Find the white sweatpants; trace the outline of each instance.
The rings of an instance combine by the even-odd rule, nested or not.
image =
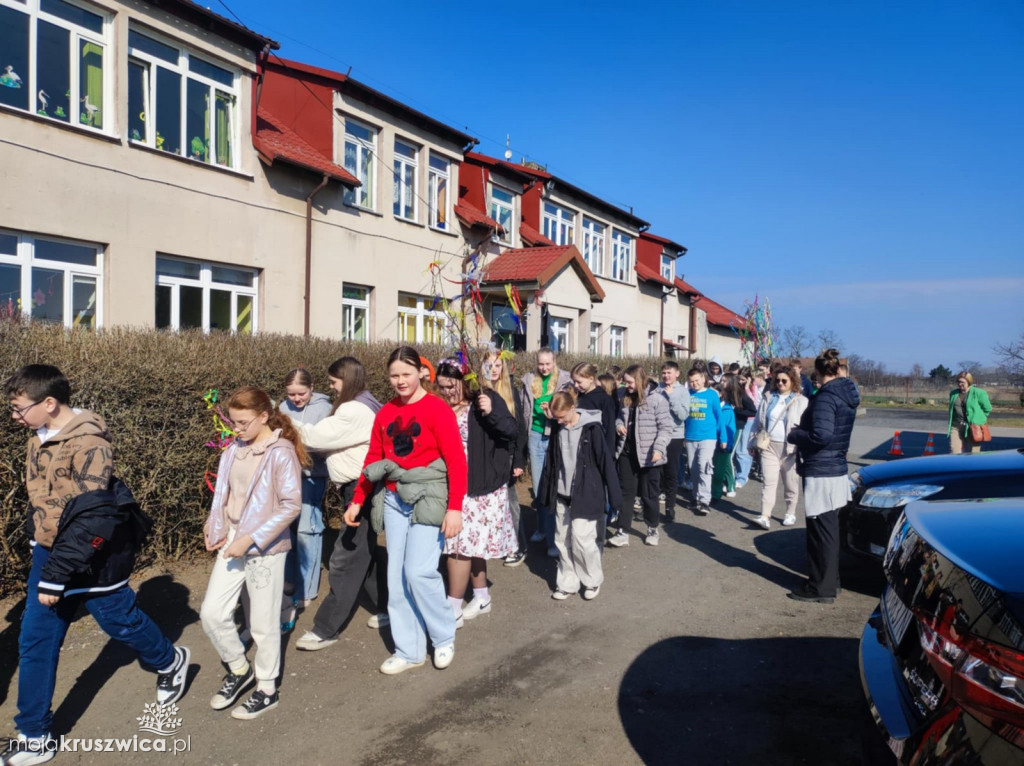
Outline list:
[[[568,506],[560,499],[556,503],[555,519],[556,523],[554,543],[559,555],[556,577],[556,589],[569,593],[577,593],[581,584],[589,589],[599,587],[603,582],[603,574],[601,550],[597,544],[599,520],[571,519]]]

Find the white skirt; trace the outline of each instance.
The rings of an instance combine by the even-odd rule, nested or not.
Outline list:
[[[812,517],[844,507],[852,498],[849,479],[847,475],[831,477],[804,477],[804,508],[806,517]]]

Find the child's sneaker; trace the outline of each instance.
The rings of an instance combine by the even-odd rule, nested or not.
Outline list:
[[[659,531],[657,528],[649,527],[644,541],[646,545],[653,546],[657,546],[659,542]]]
[[[0,764],[9,764],[13,766],[30,766],[47,762],[53,759],[59,746],[58,741],[47,735],[36,737],[27,737],[23,734],[19,734],[16,738],[10,738],[6,747],[0,756]]]
[[[471,620],[482,614],[486,614],[490,612],[492,603],[491,601],[484,602],[479,598],[474,596],[472,600],[462,609],[462,616],[466,621]]]
[[[607,540],[607,544],[614,547],[621,547],[628,546],[629,542],[629,535],[624,531],[620,529],[617,533]]]
[[[210,704],[213,709],[222,710],[232,705],[242,694],[245,690],[255,682],[254,672],[251,664],[245,674],[239,675],[229,672],[224,676],[220,690],[212,698]]]
[[[561,601],[566,600],[572,595],[569,592],[557,589],[552,592],[552,599]]]
[[[585,588],[582,595],[583,599],[588,600],[592,600],[596,598],[599,594],[600,590],[600,586],[596,586],[594,587],[589,587]]]
[[[385,612],[372,615],[367,622],[367,627],[373,629],[379,629],[390,625],[390,619],[388,613]]]
[[[328,638],[322,638],[313,631],[307,631],[303,636],[296,641],[296,649],[306,651],[316,651],[331,646],[339,641],[338,635]]]
[[[186,647],[174,647],[175,661],[168,671],[158,673],[157,684],[157,703],[161,706],[172,704],[181,698],[185,690],[190,657],[190,650]],[[9,761],[3,761],[6,765]]]
[[[257,689],[245,702],[232,710],[231,714],[232,718],[243,720],[250,720],[259,716],[278,705],[279,699],[279,692],[275,690],[272,694],[267,694]]]
[[[446,646],[435,649],[433,662],[437,669],[444,669],[450,666],[454,658],[454,642]]]

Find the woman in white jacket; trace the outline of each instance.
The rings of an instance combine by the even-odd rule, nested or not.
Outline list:
[[[787,526],[795,525],[797,505],[800,491],[800,479],[797,473],[797,446],[788,443],[788,435],[798,424],[804,411],[808,405],[808,399],[802,395],[799,375],[793,367],[781,366],[773,370],[772,379],[774,389],[771,393],[765,390],[758,408],[749,450],[754,452],[760,432],[767,432],[769,439],[768,447],[761,450],[761,464],[763,479],[760,515],[756,523],[765,529],[769,529],[772,510],[776,499],[778,482],[781,475],[783,481],[786,510],[782,525]]]
[[[330,416],[313,425],[299,425],[298,430],[305,446],[325,453],[330,480],[340,487],[345,508],[350,502],[368,450],[374,418],[381,405],[366,388],[366,375],[362,364],[354,357],[341,357],[328,368],[329,383],[336,395],[334,409]],[[339,633],[352,616],[361,590],[365,588],[376,609],[370,623],[375,629],[386,622],[386,575],[383,547],[378,552],[377,541],[368,523],[357,527],[341,526],[329,563],[329,593],[317,611],[312,630],[306,632],[295,644],[299,650],[316,651],[337,642]]]

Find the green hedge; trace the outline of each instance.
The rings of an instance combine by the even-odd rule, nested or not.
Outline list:
[[[155,530],[139,565],[187,558],[203,550],[202,529],[210,499],[203,474],[215,470],[219,452],[203,445],[215,436],[212,417],[201,397],[212,387],[226,392],[243,385],[258,385],[280,400],[284,375],[299,365],[311,370],[317,389],[328,394],[326,369],[336,358],[351,353],[367,367],[370,389],[382,402],[390,398],[384,363],[396,343],[359,344],[316,338],[263,334],[255,336],[121,329],[92,332],[45,325],[1,321],[0,326],[0,376],[5,380],[19,365],[43,362],[60,366],[72,383],[72,405],[96,411],[106,419],[114,438],[116,470],[155,522]],[[0,596],[22,588],[30,554],[23,528],[25,510],[24,469],[26,430],[9,418],[4,418],[0,456],[0,547]],[[611,360],[569,354],[558,362],[565,369],[586,358],[603,369]],[[533,354],[520,354],[515,363],[520,372],[532,369]],[[436,361],[443,350],[424,346],[420,351]],[[337,498],[328,494],[328,511],[338,513]],[[622,367],[636,361],[658,365],[653,360],[616,359]]]

